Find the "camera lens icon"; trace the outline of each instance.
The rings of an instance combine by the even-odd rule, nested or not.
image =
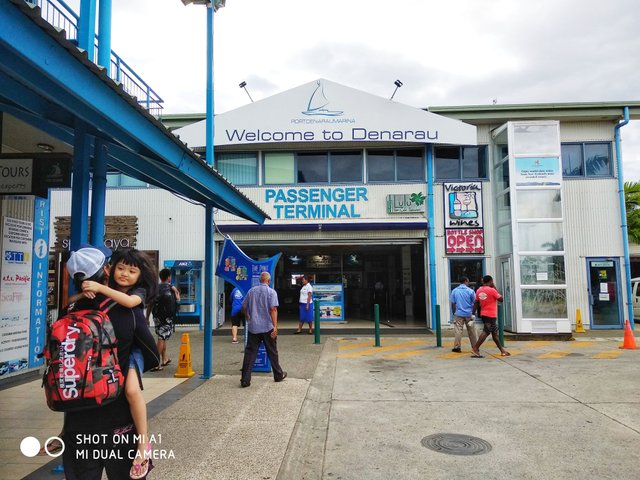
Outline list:
[[[60,437],[54,436],[48,438],[45,442],[42,448],[38,439],[34,437],[30,436],[23,439],[20,444],[20,450],[23,455],[27,457],[34,457],[38,455],[47,455],[54,458],[59,457],[64,452],[65,448],[64,442]]]

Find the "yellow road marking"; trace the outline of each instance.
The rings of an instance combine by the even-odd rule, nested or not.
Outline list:
[[[389,354],[382,356],[385,358],[396,359],[400,359],[414,356],[421,355],[427,353],[427,351],[423,349],[419,350],[412,350],[390,354]]]
[[[528,347],[533,347],[531,348],[540,347],[544,347],[556,344],[559,342],[545,341],[530,341],[525,345]]]
[[[591,341],[582,341],[578,342],[569,342],[565,345],[567,345],[571,347],[578,348],[589,347],[595,345],[595,342]]]
[[[537,358],[544,359],[553,359],[562,358],[570,354],[570,352],[556,351],[552,352],[548,352],[544,354],[538,356]]]
[[[619,350],[616,351],[606,351],[600,352],[592,356],[592,358],[597,359],[613,359],[617,358],[623,353]]]
[[[370,347],[374,345],[375,341],[374,340],[370,340],[370,341],[355,343],[350,344],[346,345],[341,345],[338,347],[340,351],[345,350],[354,349],[362,347]],[[386,342],[386,340],[381,340],[381,343]]]
[[[389,345],[381,347],[376,347],[369,349],[356,352],[341,354],[336,355],[339,358],[355,358],[360,356],[371,355],[387,351],[399,349],[411,346],[419,345],[428,343],[424,340],[412,340],[414,341],[409,341],[392,345]]]

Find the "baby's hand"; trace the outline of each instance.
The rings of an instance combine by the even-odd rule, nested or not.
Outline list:
[[[94,281],[85,281],[82,283],[82,287],[83,293],[85,293],[89,292],[94,294],[95,297],[95,293],[99,293],[99,290],[101,286],[102,285]]]

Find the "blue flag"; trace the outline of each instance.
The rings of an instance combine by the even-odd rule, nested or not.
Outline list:
[[[262,272],[268,272],[273,279],[276,265],[282,253],[280,253],[266,260],[254,260],[247,256],[231,239],[227,237],[224,242],[222,250],[216,270],[216,275],[238,288],[245,296],[251,287],[258,285],[260,282],[260,276]]]

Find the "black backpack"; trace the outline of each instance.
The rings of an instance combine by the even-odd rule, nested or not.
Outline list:
[[[177,301],[171,284],[161,283],[159,286],[158,296],[152,310],[153,315],[155,318],[163,320],[169,318],[173,318],[177,311]]]

